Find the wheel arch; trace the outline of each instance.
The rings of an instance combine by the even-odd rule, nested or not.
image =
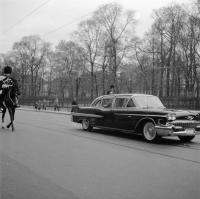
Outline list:
[[[156,125],[156,123],[154,119],[150,117],[143,117],[145,118],[141,118],[136,124],[135,128],[135,132],[138,132],[140,135],[142,133],[142,129],[143,129],[145,123],[149,122],[153,122],[154,125]]]

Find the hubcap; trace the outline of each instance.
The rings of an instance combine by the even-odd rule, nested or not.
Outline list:
[[[156,130],[154,124],[151,122],[147,122],[144,127],[143,132],[144,136],[146,140],[151,141],[155,139],[156,135]]]

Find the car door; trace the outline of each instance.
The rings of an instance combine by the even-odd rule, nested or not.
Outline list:
[[[114,106],[113,108],[114,120],[115,128],[119,129],[128,130],[133,130],[136,120],[135,122],[135,117],[134,113],[136,109],[136,107],[132,99],[131,98],[123,97],[117,97],[115,100]]]
[[[112,127],[113,118],[112,105],[113,107],[114,96],[105,96],[107,97],[103,97],[101,102],[101,106],[99,106],[96,110],[96,114],[101,115],[103,116],[101,120],[98,120],[97,125],[97,126],[108,127]]]

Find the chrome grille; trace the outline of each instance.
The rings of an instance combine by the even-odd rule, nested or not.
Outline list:
[[[200,122],[194,121],[175,121],[171,123],[176,126],[180,126],[184,128],[195,128],[196,126],[200,126]]]

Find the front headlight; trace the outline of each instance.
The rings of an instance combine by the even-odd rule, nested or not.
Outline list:
[[[167,118],[169,121],[173,121],[176,120],[176,115],[174,114],[169,114],[168,113]]]

